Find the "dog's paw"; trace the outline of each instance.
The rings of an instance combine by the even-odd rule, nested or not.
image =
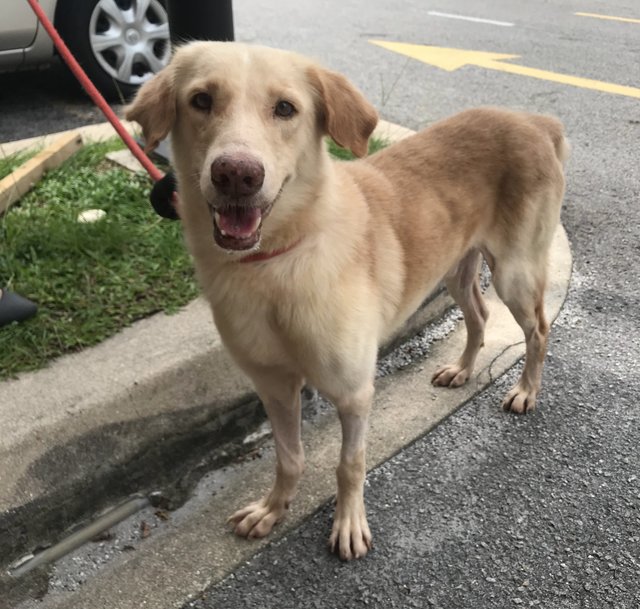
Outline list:
[[[260,538],[269,534],[275,525],[281,521],[287,513],[288,509],[284,504],[274,504],[266,498],[251,504],[242,509],[237,511],[228,518],[227,523],[231,525],[236,535],[243,537],[250,538]]]
[[[535,410],[536,391],[528,390],[518,383],[515,387],[508,392],[502,402],[502,406],[505,411],[510,411],[514,413],[521,414]]]
[[[443,386],[453,388],[458,387],[466,383],[470,376],[470,370],[457,364],[453,364],[443,366],[437,369],[433,375],[431,381],[434,386]]]
[[[347,561],[364,557],[368,551],[372,549],[372,537],[363,508],[359,509],[354,509],[349,513],[342,515],[336,513],[331,534],[328,543],[330,550],[338,554],[341,559]]]

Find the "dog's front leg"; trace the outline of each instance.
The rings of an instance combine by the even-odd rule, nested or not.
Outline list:
[[[366,469],[365,454],[368,417],[374,392],[372,381],[359,390],[346,396],[332,399],[338,410],[342,427],[342,444],[340,460],[337,470],[337,490],[336,507],[333,526],[329,542],[332,551],[337,551],[343,560],[363,557],[372,546],[372,539],[366,516],[364,501],[364,484]]]
[[[271,371],[267,374],[252,374],[252,379],[269,418],[276,447],[277,466],[275,482],[269,493],[261,499],[234,513],[228,520],[232,525],[235,533],[244,537],[257,538],[266,536],[279,521],[283,519],[295,495],[298,483],[304,468],[304,455],[301,440],[301,414],[300,393],[303,383],[303,378]]]

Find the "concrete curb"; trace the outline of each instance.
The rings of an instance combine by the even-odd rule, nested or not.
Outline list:
[[[190,472],[205,458],[211,466],[227,461],[249,447],[241,442],[265,417],[250,384],[225,352],[206,303],[199,298],[174,315],[159,314],[137,323],[95,347],[55,360],[49,367],[0,384],[0,537],[0,564],[5,564],[41,545],[55,542],[68,528],[130,494],[162,489],[172,505],[179,505],[190,487]],[[437,318],[453,303],[445,293],[437,292],[410,321],[395,341],[413,335],[430,320]],[[392,141],[413,133],[399,126],[382,122],[377,134]],[[83,138],[111,137],[110,124],[88,127]]]

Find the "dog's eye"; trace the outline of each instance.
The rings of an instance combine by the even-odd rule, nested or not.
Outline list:
[[[292,103],[284,100],[279,100],[275,106],[274,111],[275,115],[281,118],[291,118],[296,112],[296,110]]]
[[[207,93],[201,92],[196,94],[192,97],[190,102],[192,107],[198,110],[205,111],[210,111],[212,106],[212,97]]]

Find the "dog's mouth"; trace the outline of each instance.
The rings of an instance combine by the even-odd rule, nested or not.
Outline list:
[[[263,219],[267,216],[271,206],[265,209],[254,206],[232,206],[212,209],[214,229],[214,238],[217,244],[224,249],[238,251],[247,250],[256,246],[260,240]]]
[[[284,180],[277,194],[270,203],[254,204],[247,202],[227,202],[227,204],[217,205],[209,203],[209,207],[213,220],[214,229],[213,233],[216,243],[223,249],[233,251],[240,251],[252,249],[260,243],[262,224],[274,205],[281,195],[285,185],[291,177],[287,176]]]

